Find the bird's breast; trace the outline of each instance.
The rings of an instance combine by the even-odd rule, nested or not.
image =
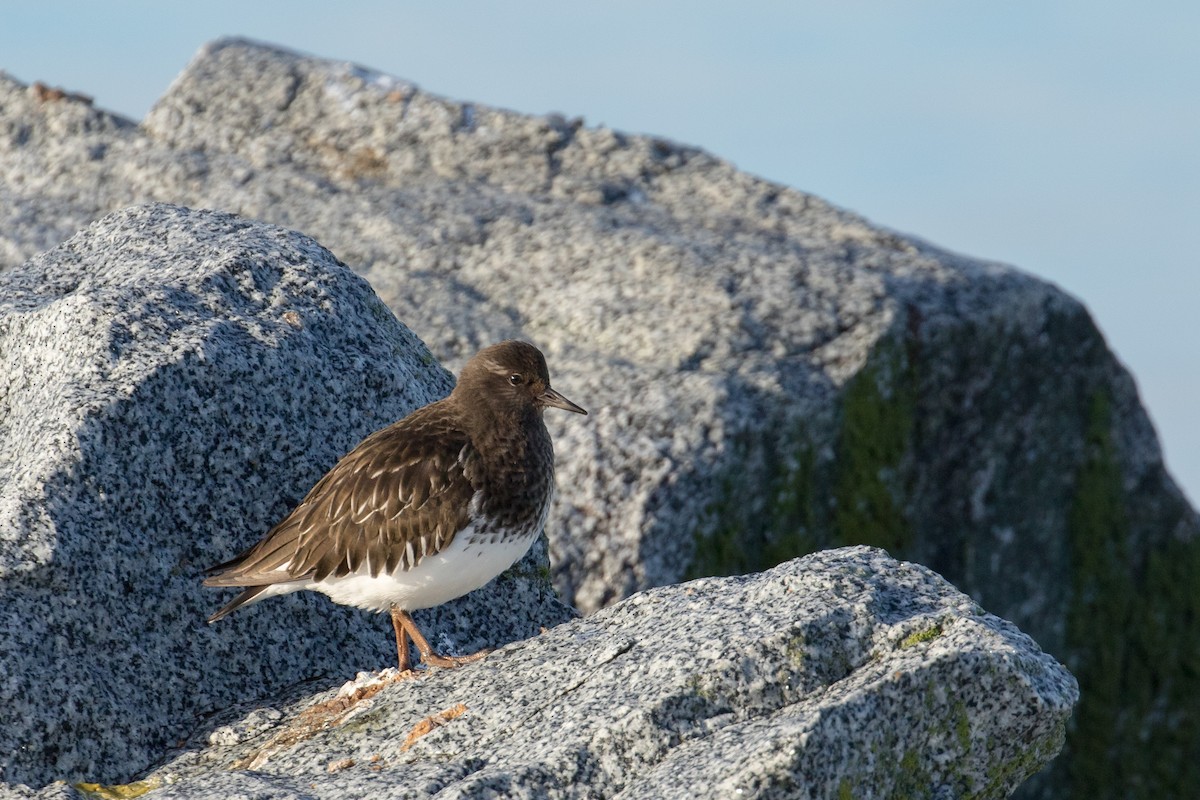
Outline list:
[[[394,605],[409,611],[433,607],[457,598],[483,586],[515,563],[528,551],[540,528],[525,532],[509,531],[504,534],[474,523],[458,533],[445,549],[422,558],[416,566],[373,576],[365,570],[308,584],[302,587],[324,593],[337,603],[377,611],[384,611]]]

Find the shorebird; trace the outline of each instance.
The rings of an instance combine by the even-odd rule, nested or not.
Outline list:
[[[409,612],[436,606],[479,588],[519,560],[542,531],[554,490],[554,453],[542,413],[548,406],[586,415],[586,411],[551,387],[544,355],[530,343],[510,340],[483,349],[466,364],[452,393],[366,438],[340,461],[311,489],[299,505],[258,543],[234,559],[211,568],[203,584],[212,587],[244,587],[244,591],[208,619],[211,624],[245,605],[298,590],[320,591],[337,603],[391,614],[400,672],[410,670],[409,637],[416,646],[423,664],[451,668],[484,657],[486,650],[465,657],[436,654],[413,620]]]

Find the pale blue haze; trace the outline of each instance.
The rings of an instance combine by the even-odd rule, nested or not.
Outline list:
[[[703,147],[753,173],[818,195],[885,225],[965,253],[1007,262],[1054,282],[1086,302],[1114,348],[1133,372],[1161,436],[1171,469],[1192,498],[1200,498],[1200,425],[1193,416],[1200,391],[1200,351],[1195,320],[1200,287],[1196,250],[1200,224],[1200,3],[742,2],[442,2],[200,2],[43,2],[0,5],[0,68],[25,81],[37,80],[92,95],[100,106],[140,119],[203,42],[225,35],[243,35],[323,56],[350,60],[412,80],[430,92],[533,113],[556,111],[627,131],[652,133]]]

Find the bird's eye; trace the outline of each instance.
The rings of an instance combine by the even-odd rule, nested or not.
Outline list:
[[[508,379],[511,385],[516,386],[520,385],[525,381],[522,375],[518,373],[515,373],[510,375]]]

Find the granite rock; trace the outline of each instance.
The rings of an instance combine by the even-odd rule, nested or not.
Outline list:
[[[196,732],[185,751],[142,778],[154,798],[595,798],[787,798],[1004,797],[1059,750],[1078,689],[1070,673],[1012,625],[987,613],[928,568],[893,560],[880,550],[860,547],[821,552],[752,576],[706,579],[640,593],[612,607],[509,646],[468,668],[389,683],[386,675],[364,675],[343,687],[293,701],[277,700]]]
[[[360,279],[308,236],[225,214],[154,204],[110,214],[51,251],[0,277],[0,780],[39,785],[57,779],[112,782],[127,779],[155,762],[198,718],[308,679],[343,676],[395,663],[394,642],[388,621],[311,596],[291,596],[260,604],[211,627],[203,620],[230,595],[200,587],[199,571],[250,546],[300,499],[321,474],[365,435],[448,393],[454,380]],[[424,616],[431,633],[454,651],[503,644],[571,617],[548,584],[544,543],[509,573],[476,594]]]
[[[817,198],[746,174],[702,151],[652,137],[628,135],[554,115],[535,117],[434,96],[402,80],[347,63],[317,59],[246,41],[222,40],[204,47],[139,126],[68,97],[53,100],[11,80],[0,80],[0,255],[19,262],[112,208],[155,199],[231,210],[310,233],[371,282],[381,298],[452,368],[494,339],[521,334],[544,346],[562,383],[594,414],[585,427],[548,419],[560,455],[560,502],[549,527],[556,586],[587,612],[650,586],[699,575],[754,571],[820,547],[861,541],[930,566],[1066,660],[1085,686],[1078,724],[1046,796],[1104,797],[1132,785],[1153,798],[1182,785],[1200,788],[1200,717],[1175,713],[1200,693],[1200,621],[1192,576],[1200,569],[1200,522],[1167,473],[1136,388],[1081,304],[1056,288],[1005,266],[970,259],[881,228]]]

